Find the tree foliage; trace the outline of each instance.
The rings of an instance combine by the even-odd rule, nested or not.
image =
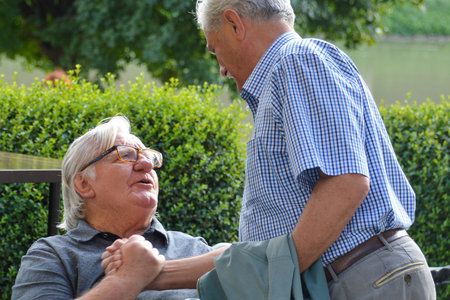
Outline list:
[[[81,64],[85,73],[93,71],[102,76],[108,72],[116,74],[131,62],[145,65],[153,77],[165,81],[172,77],[180,78],[183,83],[198,84],[204,81],[217,82],[218,72],[214,59],[205,50],[205,43],[202,33],[197,27],[193,13],[196,5],[196,0],[146,0],[132,1],[120,0],[114,1],[100,0],[0,0],[0,24],[2,31],[0,38],[0,53],[12,59],[22,57],[33,66],[48,70],[60,67],[66,70],[74,68],[76,64]],[[423,0],[367,0],[363,1],[347,0],[330,1],[326,0],[293,0],[292,3],[297,15],[296,26],[300,35],[318,35],[330,40],[344,40],[347,46],[355,46],[361,43],[372,42],[381,27],[380,15],[389,7],[406,2],[416,3]]]
[[[310,35],[319,35],[326,39],[337,41],[344,41],[347,47],[352,48],[357,46],[362,43],[373,43],[378,34],[382,34],[385,30],[382,21],[381,16],[387,13],[390,8],[407,3],[417,6],[423,2],[423,0],[367,0],[363,1],[355,0],[291,0],[293,6],[297,17],[296,24],[298,32]]]
[[[450,1],[446,0],[424,0],[423,4],[419,8],[411,4],[406,4],[399,8],[392,9],[387,15],[383,16],[383,22],[388,30],[389,34],[404,36],[418,35],[439,36],[450,36],[450,24],[449,20],[450,8]]]

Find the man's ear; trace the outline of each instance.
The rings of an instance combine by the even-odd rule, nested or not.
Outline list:
[[[230,25],[233,30],[239,40],[243,40],[245,37],[246,28],[242,18],[237,12],[231,9],[227,9],[223,12],[224,24],[226,25]]]
[[[95,197],[95,192],[91,185],[87,179],[82,177],[80,174],[76,174],[73,180],[74,186],[74,188],[79,195],[84,199],[91,198]]]

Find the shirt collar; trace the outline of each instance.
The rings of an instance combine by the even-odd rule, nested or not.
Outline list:
[[[276,54],[278,53],[281,47],[282,47],[291,40],[296,39],[302,39],[296,32],[290,31],[279,36],[268,49],[258,63],[245,83],[241,92],[241,96],[248,104],[254,116],[256,115],[256,111],[258,106],[259,100],[265,86],[264,84],[270,75],[271,74],[270,70],[277,60]]]
[[[102,235],[105,237],[112,237],[114,240],[120,238],[120,237],[108,232],[102,232],[97,230],[92,227],[84,220],[79,220],[77,227],[67,232],[67,235],[71,238],[79,242],[86,242],[92,239],[98,235]],[[167,233],[161,223],[153,216],[151,224],[142,236],[147,237],[153,234],[157,234],[163,238],[167,245],[168,240]]]
[[[157,234],[164,238],[164,241],[166,245],[168,242],[168,238],[167,233],[165,229],[161,223],[154,217],[152,218],[152,222],[150,226],[146,231],[144,234],[144,237],[148,237],[149,236],[156,233]]]

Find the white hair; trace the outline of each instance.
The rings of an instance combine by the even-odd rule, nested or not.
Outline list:
[[[283,20],[293,27],[295,18],[295,14],[291,5],[290,0],[198,0],[197,2],[196,15],[199,26],[205,31],[216,31],[220,29],[222,24],[221,14],[227,9],[235,10],[239,15],[257,22],[262,22],[275,19]]]
[[[64,211],[63,222],[57,227],[67,230],[73,229],[78,225],[78,221],[84,218],[84,212],[83,208],[84,200],[76,191],[73,183],[75,176],[79,174],[84,178],[88,178],[95,179],[95,168],[90,166],[82,170],[92,159],[114,145],[116,137],[119,132],[130,133],[131,128],[128,119],[122,116],[116,116],[101,121],[95,128],[91,129],[83,135],[76,139],[69,147],[64,157],[62,165],[62,188],[64,207]]]

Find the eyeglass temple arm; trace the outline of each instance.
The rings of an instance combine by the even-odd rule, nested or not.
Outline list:
[[[89,162],[86,166],[81,169],[81,171],[82,171],[92,164],[100,160],[107,155],[117,149],[117,146],[113,146],[113,147],[109,149]]]

